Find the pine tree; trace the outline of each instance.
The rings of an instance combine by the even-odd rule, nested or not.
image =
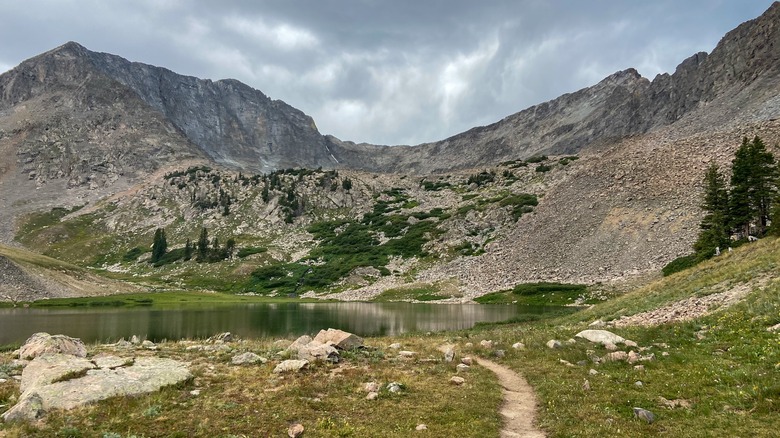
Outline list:
[[[201,262],[207,260],[209,249],[209,244],[208,235],[207,231],[205,227],[203,227],[200,234],[197,244],[197,252],[196,261]]]
[[[155,231],[150,262],[155,263],[159,261],[163,257],[167,251],[167,241],[164,229],[159,228]]]
[[[189,261],[192,257],[193,249],[192,244],[190,239],[188,238],[185,245],[184,252],[184,257],[183,257],[185,261]]]
[[[766,150],[766,147],[757,135],[751,142],[745,137],[732,162],[731,192],[729,207],[729,223],[743,239],[750,235],[751,225],[755,225],[757,233],[761,236],[765,233],[769,220],[773,199],[777,194],[776,171],[774,156]]]
[[[724,248],[729,244],[730,234],[728,223],[729,196],[724,178],[720,173],[717,164],[711,164],[704,177],[705,190],[702,208],[706,213],[700,224],[701,232],[694,246],[697,256],[701,258],[709,258],[716,254],[716,248]]]

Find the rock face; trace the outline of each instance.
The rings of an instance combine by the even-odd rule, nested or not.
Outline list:
[[[80,357],[62,354],[47,354],[35,358],[24,370],[22,376],[20,401],[3,415],[4,421],[35,420],[51,409],[71,409],[89,403],[117,396],[132,396],[155,391],[163,387],[179,384],[192,378],[186,364],[172,359],[148,357],[139,357],[134,360],[122,360],[129,365],[112,368],[99,368],[92,362]]]
[[[32,335],[19,350],[19,359],[32,359],[47,353],[58,353],[80,357],[86,357],[86,348],[83,342],[79,339],[73,338],[63,335],[52,335],[41,332]]]

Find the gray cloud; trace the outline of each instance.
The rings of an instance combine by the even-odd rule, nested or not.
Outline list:
[[[0,7],[0,38],[7,43],[0,47],[0,71],[72,39],[93,50],[109,52],[134,60],[162,66],[181,73],[210,79],[236,78],[313,116],[322,132],[350,140],[384,144],[412,144],[444,138],[478,125],[488,124],[527,107],[591,85],[617,70],[634,67],[651,80],[658,73],[672,71],[683,59],[699,51],[710,51],[727,30],[762,13],[772,1],[756,0],[743,2],[702,0],[638,2],[620,1],[531,0],[475,2],[466,0],[398,1],[361,0],[345,1],[312,0],[224,1],[143,0],[139,1],[36,0],[28,2],[5,2]]]

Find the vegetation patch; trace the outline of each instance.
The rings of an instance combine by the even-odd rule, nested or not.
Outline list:
[[[372,300],[375,301],[380,302],[403,301],[435,301],[450,298],[452,297],[450,296],[438,294],[439,290],[435,286],[427,285],[426,286],[416,287],[395,288],[386,290]]]

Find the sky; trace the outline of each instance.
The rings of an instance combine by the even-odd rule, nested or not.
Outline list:
[[[592,85],[611,74],[632,67],[649,80],[664,72],[671,73],[682,60],[700,51],[711,52],[723,35],[739,24],[762,14],[771,4],[772,0],[472,0],[191,0],[0,0],[0,72],[10,69],[22,61],[73,40],[92,50],[115,54],[134,61],[165,67],[178,73],[210,79],[235,78],[312,116],[321,132],[346,140],[379,144],[415,144],[443,139],[476,126],[487,125],[528,107]]]

